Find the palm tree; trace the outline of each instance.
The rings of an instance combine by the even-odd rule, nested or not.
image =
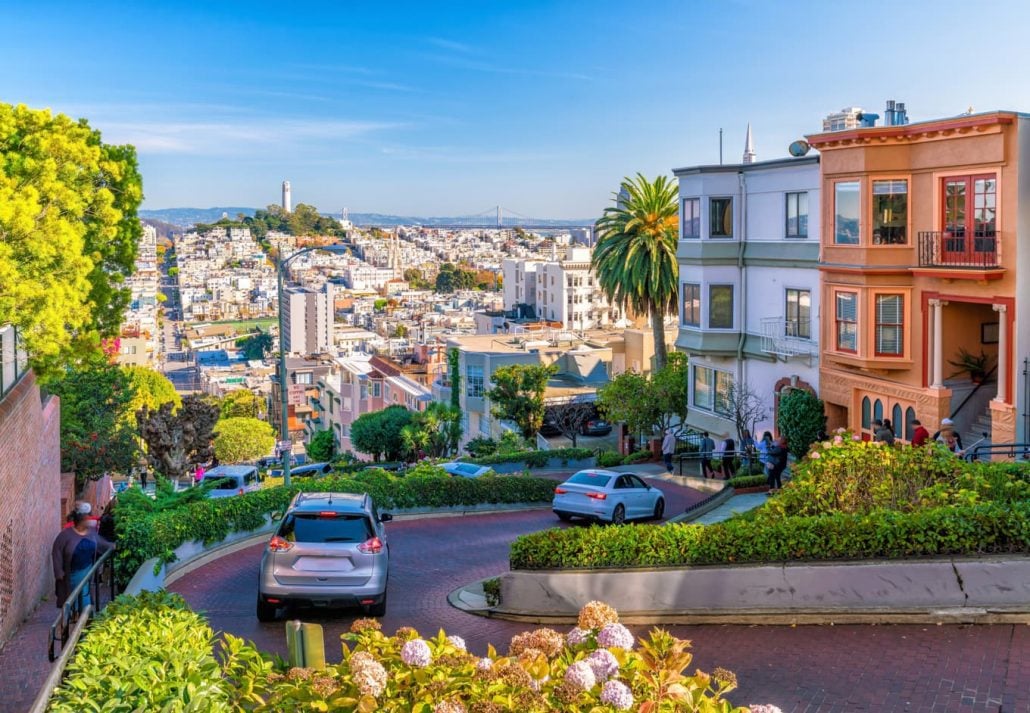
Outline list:
[[[651,183],[639,172],[636,177],[623,179],[620,193],[615,194],[615,205],[605,208],[603,216],[596,223],[598,238],[592,257],[592,265],[602,290],[613,304],[650,317],[654,334],[656,370],[664,367],[667,360],[664,323],[665,316],[675,311],[678,291],[678,266],[676,257],[678,225],[677,186],[665,176],[659,176]]]

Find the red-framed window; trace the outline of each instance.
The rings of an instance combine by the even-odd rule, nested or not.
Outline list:
[[[858,292],[835,292],[835,311],[836,347],[839,352],[857,353],[858,349]]]
[[[877,294],[875,302],[876,319],[875,328],[875,355],[880,356],[886,356],[899,357],[904,355],[904,296],[900,294]]]

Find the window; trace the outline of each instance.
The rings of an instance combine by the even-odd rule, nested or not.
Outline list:
[[[803,238],[808,236],[808,209],[807,192],[794,192],[786,194],[786,238]]]
[[[699,284],[682,284],[683,294],[682,322],[684,326],[701,327],[700,302],[701,291]]]
[[[382,382],[380,381],[374,380],[370,382],[371,384],[371,395],[373,398],[377,398],[381,396]]]
[[[716,329],[731,329],[733,325],[733,285],[709,285],[709,328]]]
[[[809,290],[787,289],[785,295],[785,316],[786,320],[784,336],[794,336],[806,339],[811,339],[811,322],[810,318],[811,306],[811,294]]]
[[[902,428],[903,427],[902,420],[902,409],[901,405],[896,403],[892,408],[891,423],[892,431],[896,438],[901,438],[903,433]]]
[[[683,200],[682,221],[683,239],[700,238],[700,198],[689,198]]]
[[[733,213],[732,209],[733,203],[733,198],[712,198],[710,201],[710,238],[725,238],[733,236]]]
[[[916,415],[914,410],[910,405],[905,411],[905,440],[912,441],[916,427],[913,422],[916,420]]]
[[[839,351],[857,352],[857,293],[851,292],[837,292],[836,297],[836,346]]]
[[[729,416],[731,411],[729,402],[732,383],[732,374],[701,366],[694,366],[693,371],[693,405],[698,408],[714,412],[724,416]]]
[[[907,180],[874,180],[872,184],[873,200],[873,245],[903,245],[907,243]]]
[[[482,366],[466,366],[466,395],[469,397],[481,398],[484,390],[484,375]]]
[[[903,295],[887,294],[876,295],[876,355],[903,356],[903,317],[904,299]]]
[[[856,181],[836,183],[835,189],[834,244],[857,245],[859,241],[860,184]]]
[[[297,372],[294,376],[294,380],[296,384],[302,384],[309,385],[313,383],[312,378],[312,372]]]
[[[861,428],[869,430],[871,427],[871,402],[869,396],[864,396],[861,405]]]

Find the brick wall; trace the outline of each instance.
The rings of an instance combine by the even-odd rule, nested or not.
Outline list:
[[[43,404],[33,372],[28,372],[0,403],[0,558],[0,642],[5,642],[44,595],[49,598],[49,604],[53,607],[53,581],[50,554],[51,545],[62,524],[59,424],[60,418],[59,399],[49,396]]]

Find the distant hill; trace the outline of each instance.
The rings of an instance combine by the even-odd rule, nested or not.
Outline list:
[[[239,207],[213,207],[211,208],[173,208],[154,210],[140,210],[139,214],[141,218],[162,222],[185,228],[198,223],[212,223],[222,218],[223,214],[227,214],[229,218],[234,218],[239,214],[254,216],[255,208]],[[351,213],[349,217],[355,225],[364,226],[422,225],[427,226],[456,224],[461,222],[462,218],[451,216],[428,217],[420,216],[403,216],[373,213]],[[538,219],[552,225],[571,226],[592,224],[594,220]],[[339,214],[322,214],[337,218]]]

